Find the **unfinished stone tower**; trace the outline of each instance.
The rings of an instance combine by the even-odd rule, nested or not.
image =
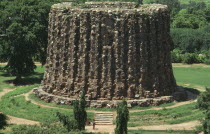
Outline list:
[[[49,35],[48,54],[47,58],[46,69],[42,83],[41,90],[51,96],[60,96],[72,99],[78,98],[83,88],[84,89],[88,100],[120,100],[123,98],[132,99],[130,100],[172,95],[176,87],[176,83],[173,75],[170,57],[170,51],[172,43],[169,33],[170,31],[170,16],[167,6],[158,4],[146,5],[141,5],[137,8],[134,3],[110,2],[95,2],[93,3],[87,3],[81,7],[75,7],[70,3],[63,3],[53,5],[50,12],[49,25]],[[42,99],[43,96],[37,93]]]

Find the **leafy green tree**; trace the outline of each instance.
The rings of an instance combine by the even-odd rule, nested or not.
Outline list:
[[[73,130],[77,130],[78,129],[78,125],[75,119],[73,119],[66,115],[64,115],[58,112],[56,115],[59,119],[59,120],[67,130],[69,132]]]
[[[180,4],[179,0],[155,0],[155,3],[164,4],[165,5],[169,5],[167,6],[171,9],[175,8],[179,9],[180,8]]]
[[[5,36],[0,38],[0,51],[1,49],[0,57],[0,61],[8,61],[6,68],[11,74],[16,76],[16,82],[20,81],[21,77],[26,74],[32,73],[34,71],[35,67],[33,59],[39,59],[43,64],[45,63],[46,55],[47,42],[48,32],[47,27],[48,29],[48,16],[50,8],[53,3],[58,2],[58,0],[44,0],[46,1],[40,0],[1,0],[0,9],[0,17],[1,15],[0,24],[0,34]]]
[[[210,46],[210,32],[209,28],[210,26],[206,26],[200,29],[181,28],[175,28],[171,29],[171,36],[173,40],[175,48],[182,50],[184,54],[185,53],[187,52],[190,53],[201,52],[203,50],[209,50]]]
[[[76,100],[74,103],[74,117],[77,122],[78,126],[78,129],[81,130],[85,130],[85,125],[87,118],[87,114],[85,109],[86,105],[85,95],[84,90],[81,96],[80,101]]]
[[[127,103],[124,99],[123,102],[118,105],[117,108],[117,114],[116,123],[115,134],[127,134],[127,123],[129,119],[129,111],[127,107]]]
[[[205,116],[204,121],[203,119],[203,124],[204,134],[210,134],[210,88],[206,88],[206,91],[201,94],[198,99],[197,104],[200,110],[203,110],[203,112]]]
[[[0,114],[0,130],[5,128],[7,125],[7,116],[1,113]]]
[[[172,27],[175,28],[190,28],[195,29],[203,27],[207,25],[208,23],[205,17],[205,16],[198,14],[177,14],[173,20]]]
[[[75,100],[73,104],[74,108],[73,109],[74,117],[73,119],[68,116],[64,115],[60,113],[57,113],[56,115],[59,119],[61,123],[62,121],[63,126],[66,127],[67,130],[70,131],[78,129],[79,130],[85,130],[85,125],[87,118],[87,114],[85,109],[86,105],[85,95],[84,90],[81,95],[80,100]]]

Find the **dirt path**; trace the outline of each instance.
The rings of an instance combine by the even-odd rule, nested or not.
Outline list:
[[[189,100],[191,101],[186,101],[177,103],[171,106],[165,107],[154,107],[149,109],[139,110],[130,110],[129,112],[131,113],[144,111],[155,110],[160,110],[164,108],[172,108],[184,105],[189,104],[193,102],[195,102],[195,100]]]
[[[36,105],[39,105],[40,107],[51,108],[60,109],[69,110],[66,108],[61,108],[47,105],[42,104],[35,101],[29,98],[29,95],[33,93],[33,90],[32,90],[29,92],[22,95],[26,97],[25,98],[26,100],[31,102],[32,103]]]
[[[190,121],[192,122],[180,123],[182,124],[164,125],[144,126],[138,127],[128,127],[129,130],[136,130],[140,129],[149,130],[169,130],[167,129],[174,130],[192,130],[194,126],[200,125],[200,122],[198,121]],[[87,126],[86,129],[87,131],[92,132],[102,132],[114,133],[114,131],[115,125],[97,125],[95,130],[92,129],[92,126]],[[8,115],[9,119],[9,123],[14,124],[21,124],[32,125],[36,125],[40,123],[35,121],[19,118],[11,116]],[[29,96],[32,92],[32,91],[22,95],[24,95],[26,99],[26,100],[30,100],[33,103],[42,107],[53,108],[64,109],[66,108],[61,108],[45,105],[41,104],[30,99]],[[186,102],[181,102],[171,106],[165,107],[166,108],[172,108],[187,104],[194,102],[195,101],[184,101]],[[161,107],[154,107],[154,108],[142,110],[130,110],[130,112],[136,112],[152,110],[159,110],[163,108]],[[2,92],[0,92],[0,98],[7,93],[13,90],[13,89],[4,88]],[[97,112],[99,111],[92,110],[88,110],[88,112]]]
[[[35,65],[41,66],[42,64],[38,62],[35,62]],[[7,62],[2,62],[4,63],[0,63],[0,65],[7,65]]]
[[[132,127],[128,127],[128,130],[136,130],[140,129],[147,130],[193,130],[195,126],[201,125],[199,121],[192,121],[190,122],[183,123],[179,124],[167,125],[158,125],[148,126]],[[93,126],[87,126],[86,129],[87,131],[92,132],[103,132],[101,133],[107,132],[111,134],[114,133],[115,125],[96,125],[96,129],[94,131],[92,127]]]
[[[39,123],[40,122],[25,119],[20,118],[8,115],[7,115],[9,119],[8,118],[8,123],[11,124],[17,124],[20,125],[18,124],[32,125],[38,125]],[[15,90],[13,89],[7,88],[3,88],[3,90],[4,91],[0,92],[0,101],[2,97],[3,96],[9,92]]]

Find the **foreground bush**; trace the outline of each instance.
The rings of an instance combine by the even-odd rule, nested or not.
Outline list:
[[[7,116],[1,113],[0,114],[0,130],[5,128],[7,125]]]
[[[206,88],[206,91],[202,93],[198,99],[197,104],[198,102],[198,106],[201,111],[202,109],[205,116],[204,119],[202,123],[203,124],[204,134],[210,134],[210,88]]]
[[[117,112],[116,123],[115,134],[127,134],[128,132],[127,125],[129,118],[129,111],[127,105],[127,103],[124,99],[123,102],[119,104],[118,104],[117,108]]]

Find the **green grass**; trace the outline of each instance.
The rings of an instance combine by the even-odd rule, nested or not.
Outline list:
[[[68,109],[66,110],[62,109],[44,108],[41,107],[31,103],[30,101],[26,101],[24,96],[16,96],[29,91],[34,87],[37,85],[32,85],[34,86],[21,87],[5,95],[0,102],[0,111],[9,115],[11,115],[17,117],[23,118],[36,121],[44,122],[49,121],[51,122],[56,121],[58,120],[56,116],[54,115],[58,112],[71,116],[73,116],[73,114],[72,109]],[[88,118],[92,119],[93,117],[93,113],[88,113]]]
[[[210,87],[210,83],[209,81],[210,75],[209,71],[210,73],[210,66],[197,66],[193,65],[189,67],[173,67],[174,74],[177,82],[180,86],[181,85],[189,84],[189,87],[196,87],[205,89],[203,88],[207,87]]]
[[[39,86],[39,84],[35,84],[33,85],[27,86],[19,87],[13,91],[8,93],[2,97],[3,99],[8,98],[9,98],[22,94],[29,92],[29,91],[38,86]]]
[[[4,70],[3,69],[4,66],[2,65],[0,65],[0,88],[4,88],[5,87],[10,88],[14,88],[19,86],[26,85],[39,84],[41,82],[43,75],[44,71],[44,67],[40,66],[37,66],[37,67],[34,73],[30,75],[26,76],[23,77],[23,82],[19,84],[21,85],[16,86],[12,84],[12,83],[15,78],[15,76],[12,76],[10,75]]]
[[[184,130],[180,131],[166,130],[165,131],[159,130],[161,131],[155,130],[130,130],[129,129],[128,134],[194,134],[194,131],[190,131]]]
[[[39,103],[42,104],[55,107],[59,108],[72,109],[73,109],[73,106],[62,105],[58,105],[54,103],[47,103],[44,101],[36,97],[35,94],[33,94],[33,93],[29,95],[29,98],[34,101]]]
[[[144,111],[140,112],[130,113],[130,120],[128,126],[132,127],[139,126],[148,125],[152,125],[171,124],[176,124],[190,121],[197,120],[202,118],[202,112],[197,109],[196,107],[196,103],[190,103],[192,104],[187,104],[185,105],[173,108],[167,108],[169,109],[164,108],[161,110],[154,110]]]

